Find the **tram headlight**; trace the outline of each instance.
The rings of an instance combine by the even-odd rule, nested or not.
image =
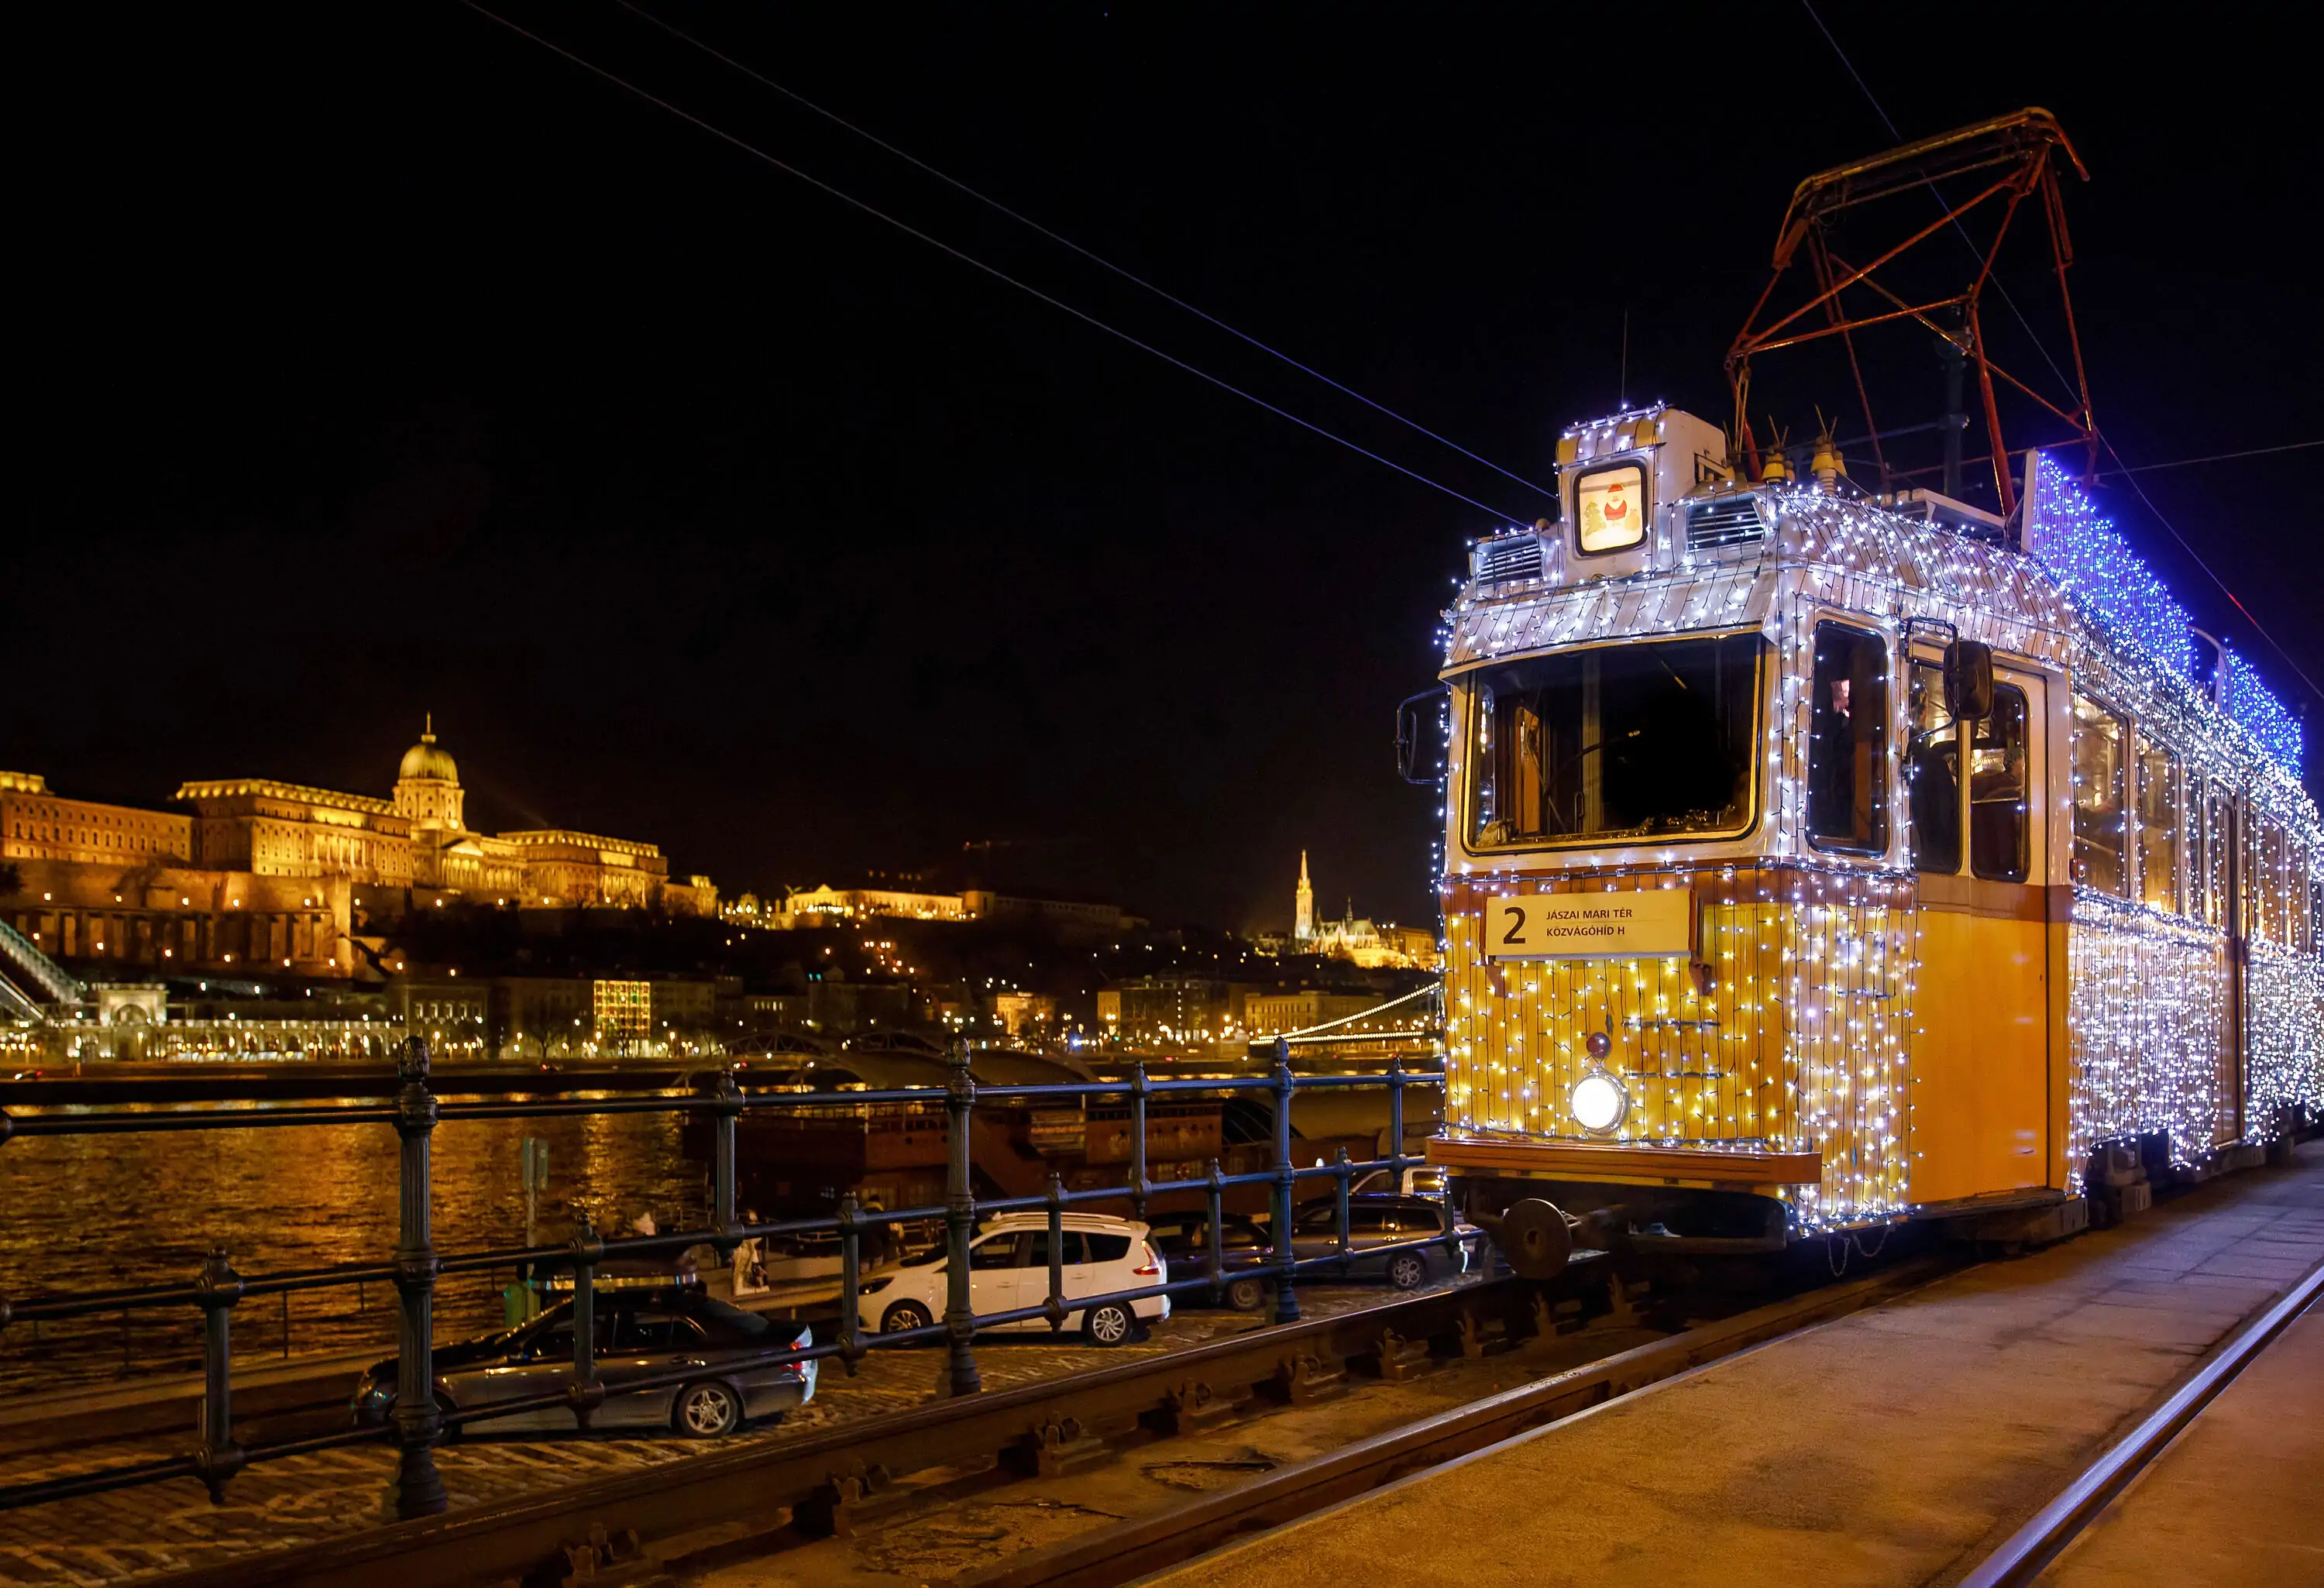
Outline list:
[[[1575,1121],[1587,1131],[1595,1134],[1609,1133],[1618,1128],[1627,1113],[1628,1100],[1626,1090],[1616,1077],[1601,1068],[1594,1070],[1576,1083],[1569,1095],[1569,1110]]]

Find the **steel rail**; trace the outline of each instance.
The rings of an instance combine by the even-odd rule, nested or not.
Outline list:
[[[1106,1588],[1194,1558],[1220,1545],[1288,1522],[1458,1457],[1477,1454],[1766,1343],[1893,1298],[1951,1269],[1952,1262],[1926,1256],[1880,1274],[1825,1288],[1602,1358],[1362,1439],[1187,1503],[1026,1554],[959,1579],[958,1588]]]
[[[2277,1300],[2127,1435],[2100,1455],[2061,1493],[1961,1580],[1959,1588],[2008,1588],[2031,1582],[2112,1504],[2131,1482],[2297,1317],[2324,1292],[2324,1264],[2320,1264]]]

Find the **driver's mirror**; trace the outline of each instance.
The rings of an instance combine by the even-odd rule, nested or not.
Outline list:
[[[1443,715],[1447,690],[1442,686],[1408,697],[1397,708],[1396,722],[1397,772],[1408,783],[1433,787],[1443,771]]]
[[[1956,640],[1947,645],[1943,654],[1943,687],[1948,715],[1955,721],[1980,721],[1993,715],[1995,700],[1995,688],[1990,646],[1976,641]]]

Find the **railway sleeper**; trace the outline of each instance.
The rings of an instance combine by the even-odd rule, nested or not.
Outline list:
[[[855,1462],[833,1471],[793,1509],[793,1528],[809,1537],[853,1536],[865,1509],[890,1482],[885,1467]]]
[[[1460,1316],[1459,1336],[1461,1354],[1468,1360],[1476,1360],[1514,1349],[1523,1342],[1513,1334],[1507,1317],[1497,1316],[1483,1318],[1475,1308],[1464,1308]]]
[[[1284,1404],[1300,1408],[1344,1395],[1350,1389],[1344,1364],[1335,1362],[1328,1365],[1324,1359],[1313,1352],[1298,1351],[1278,1358],[1270,1387]]]
[[[1146,1421],[1154,1431],[1167,1437],[1193,1434],[1231,1419],[1240,1408],[1240,1403],[1235,1397],[1220,1394],[1208,1380],[1188,1378],[1167,1390],[1165,1405],[1148,1415]]]
[[[1112,1447],[1102,1433],[1070,1415],[1061,1418],[1050,1417],[1030,1430],[1025,1438],[1002,1452],[1003,1465],[1020,1474],[1052,1479],[1102,1463],[1112,1457]]]
[[[1428,1339],[1406,1339],[1393,1329],[1383,1329],[1372,1355],[1357,1360],[1369,1363],[1378,1379],[1390,1382],[1408,1381],[1434,1365],[1434,1357]]]

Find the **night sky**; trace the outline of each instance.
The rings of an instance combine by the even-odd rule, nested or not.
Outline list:
[[[1470,536],[1552,511],[1532,489],[1425,439],[965,199],[610,5],[510,5],[505,14],[942,240],[1492,509],[1471,506],[1270,415],[761,164],[455,3],[42,14],[20,43],[16,499],[0,550],[10,681],[0,714],[0,765],[42,772],[60,791],[161,801],[185,778],[260,774],[380,795],[429,709],[484,828],[553,824],[652,840],[730,891],[923,867],[956,884],[971,842],[982,881],[1118,900],[1157,919],[1283,927],[1303,845],[1323,907],[1426,921],[1434,799],[1393,776],[1391,710],[1433,677],[1434,626]],[[1625,12],[1443,6],[710,6],[654,1],[659,14],[1022,212],[1522,475],[1546,482],[1558,428],[1615,405],[1628,313],[1628,394],[1729,417],[1720,359],[1761,283],[1782,207],[1801,176],[1893,142],[1802,5]],[[2164,34],[2088,7],[1927,8],[1906,32],[1887,7],[1829,5],[1824,18],[1906,138],[2034,103],[2057,112],[2095,179],[2070,185],[2077,303],[2100,424],[2134,464],[2324,438],[2311,202],[2322,188],[2311,60],[2229,6]],[[2310,674],[2322,680],[2315,450],[2142,475],[2149,494]],[[2289,700],[2319,706],[2126,491],[2106,494],[2126,530]],[[1927,337],[1868,343],[1889,425],[1933,419],[1941,390]],[[1842,375],[1766,364],[1755,405],[1802,439],[1852,400]],[[2047,336],[2049,291],[2038,250],[2009,255],[2001,278]]]

